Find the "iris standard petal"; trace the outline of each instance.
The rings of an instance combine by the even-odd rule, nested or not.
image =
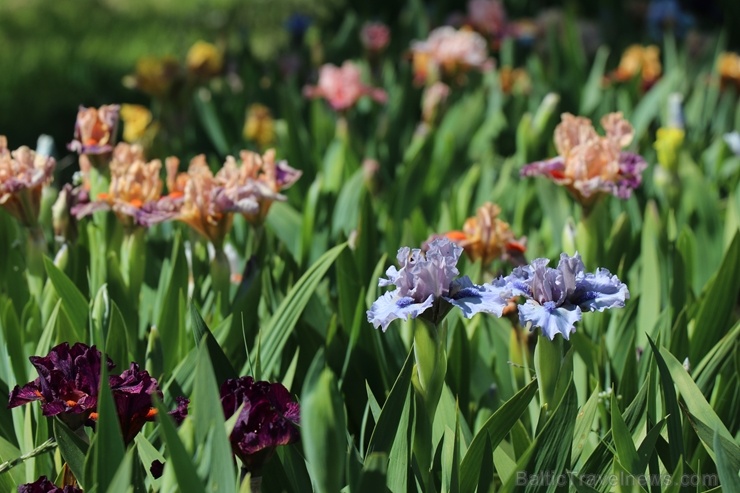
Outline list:
[[[585,274],[584,278],[578,282],[576,290],[570,299],[572,303],[578,305],[581,309],[591,311],[602,311],[609,308],[621,307],[625,307],[625,300],[629,298],[629,291],[627,287],[616,275],[612,275],[607,269],[600,268],[594,273],[589,273]]]
[[[518,307],[519,311],[520,323],[524,326],[527,322],[531,323],[533,327],[540,327],[543,334],[551,340],[554,340],[555,335],[559,333],[567,340],[570,334],[575,331],[575,323],[581,320],[581,310],[578,306],[570,305],[556,306],[554,302],[547,302],[542,305],[532,300],[527,300],[526,303]]]

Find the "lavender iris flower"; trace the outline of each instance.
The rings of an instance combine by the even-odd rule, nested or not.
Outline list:
[[[572,257],[563,253],[556,269],[548,267],[549,259],[543,258],[536,259],[529,265],[517,268],[504,279],[513,296],[525,296],[526,302],[518,307],[521,324],[531,323],[533,327],[540,327],[545,335],[552,341],[559,332],[566,340],[575,330],[575,323],[581,320],[582,311],[602,311],[608,308],[623,307],[630,295],[627,286],[607,270],[600,268],[594,273],[586,273],[579,253]]]
[[[463,249],[446,238],[437,238],[430,243],[427,253],[406,247],[399,249],[397,256],[400,269],[392,266],[386,271],[387,279],[380,278],[379,286],[395,285],[397,289],[385,293],[375,302],[367,312],[368,321],[385,331],[390,323],[396,319],[415,318],[423,314],[435,324],[440,322],[450,307],[446,303],[461,309],[466,317],[470,318],[475,314],[481,312],[491,313],[500,317],[507,302],[502,296],[505,291],[505,284],[502,278],[491,284],[476,285],[466,276],[456,279],[459,273],[456,265]]]

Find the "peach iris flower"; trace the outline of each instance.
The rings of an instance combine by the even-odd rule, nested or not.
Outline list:
[[[718,57],[717,64],[717,70],[720,76],[721,85],[723,88],[734,85],[740,91],[740,54],[729,52],[724,52]]]
[[[525,176],[545,175],[557,183],[565,186],[582,205],[591,205],[601,193],[610,193],[621,198],[629,198],[633,189],[641,184],[641,174],[647,165],[644,159],[636,154],[621,150],[631,143],[634,134],[631,124],[624,120],[621,113],[610,113],[602,118],[601,123],[606,132],[604,136],[598,134],[589,119],[566,113],[561,116],[562,122],[555,128],[554,141],[559,156],[548,160],[529,164],[523,168],[521,174]]]
[[[116,139],[116,134],[119,117],[120,105],[104,105],[99,108],[88,108],[80,106],[78,112],[75,127],[74,140],[68,145],[68,149],[79,154],[103,154],[111,152]]]
[[[172,219],[184,222],[217,246],[221,245],[233,222],[233,213],[241,213],[249,220],[256,223],[264,219],[273,201],[287,199],[278,192],[293,184],[300,177],[301,172],[290,167],[285,161],[275,162],[275,150],[269,150],[263,156],[249,151],[241,151],[239,162],[229,155],[223,167],[214,174],[209,167],[203,154],[191,160],[186,173],[178,173],[179,162],[178,158],[167,158],[166,164],[169,195],[146,205],[138,216],[138,220],[146,226]]]
[[[500,258],[518,265],[525,264],[523,253],[526,249],[524,240],[516,239],[508,223],[498,218],[501,211],[499,206],[488,201],[478,209],[475,216],[469,218],[465,221],[462,231],[452,231],[444,235],[449,238],[463,248],[465,252],[472,261],[482,261],[482,265],[487,265],[496,259]]]
[[[161,160],[144,161],[142,146],[119,143],[114,150],[112,159],[109,166],[110,170],[110,184],[107,192],[99,194],[96,201],[74,207],[71,212],[77,217],[81,218],[99,210],[113,210],[121,222],[128,226],[133,226],[140,211],[145,204],[158,200],[161,194],[163,185],[159,175],[162,165]]]
[[[628,81],[639,75],[641,77],[643,88],[647,89],[655,83],[660,77],[662,73],[662,67],[660,59],[660,49],[654,45],[645,46],[637,45],[632,45],[627,48],[623,54],[618,67],[614,73],[614,79],[621,82]]]
[[[38,220],[42,188],[51,181],[53,172],[56,164],[53,158],[37,154],[28,147],[23,146],[14,151],[9,151],[6,137],[0,134],[0,205],[27,227],[34,226]]]

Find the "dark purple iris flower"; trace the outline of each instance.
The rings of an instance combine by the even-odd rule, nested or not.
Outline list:
[[[96,416],[92,415],[97,411],[97,402],[102,356],[95,346],[90,347],[82,343],[76,343],[71,347],[65,342],[51,349],[46,357],[33,356],[29,358],[39,375],[37,379],[21,387],[16,386],[10,394],[8,408],[13,408],[37,400],[42,402],[42,412],[44,416],[59,416],[71,429],[77,429],[86,424],[92,424]],[[116,365],[108,358],[107,363],[109,371]]]
[[[258,476],[264,463],[271,457],[277,446],[290,444],[299,440],[300,434],[297,424],[300,420],[300,408],[286,388],[281,383],[270,383],[266,381],[256,381],[250,376],[234,379],[229,379],[221,387],[221,402],[227,419],[233,415],[242,403],[244,404],[230,437],[233,452],[242,460],[245,469]]]
[[[98,417],[97,406],[100,378],[102,354],[93,346],[77,343],[70,347],[66,342],[53,348],[46,357],[31,356],[30,360],[39,373],[39,378],[22,387],[16,386],[10,394],[8,409],[38,400],[42,402],[43,416],[58,416],[72,429],[78,429],[85,425],[94,427]],[[162,399],[162,393],[155,379],[146,371],[140,371],[137,363],[131,363],[130,367],[119,375],[110,375],[108,381],[115,404],[125,444],[129,444],[146,423],[155,419],[157,410],[152,407],[152,396],[155,392]],[[187,415],[188,399],[178,396],[176,409],[169,413],[179,425]],[[108,371],[116,365],[108,358]]]
[[[147,422],[154,421],[157,414],[156,408],[152,407],[152,395],[157,394],[161,400],[162,393],[155,378],[151,377],[147,371],[140,371],[138,364],[132,362],[129,369],[117,376],[110,376],[109,381],[125,443],[130,443]],[[177,401],[178,405],[176,409],[169,413],[179,425],[187,414],[189,400],[178,396]]]
[[[83,493],[83,490],[77,487],[69,485],[65,486],[62,488],[57,486],[45,476],[41,476],[38,480],[32,483],[23,484],[18,486],[18,493]]]

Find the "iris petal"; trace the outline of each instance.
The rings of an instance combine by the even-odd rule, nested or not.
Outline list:
[[[581,309],[591,311],[602,311],[609,308],[624,307],[626,299],[629,299],[629,292],[627,286],[619,280],[617,276],[612,274],[606,269],[599,268],[595,273],[589,273],[585,274],[584,278],[577,283],[577,288],[571,299],[573,303],[578,305]]]
[[[476,285],[466,276],[456,280],[452,284],[451,293],[451,297],[444,297],[448,302],[462,310],[466,318],[470,318],[477,313],[489,313],[501,317],[504,309],[507,304],[506,296],[510,291],[507,287],[505,282],[502,278],[489,284]]]
[[[528,300],[525,304],[519,306],[519,310],[520,324],[525,325],[528,321],[535,327],[540,327],[543,334],[551,340],[559,333],[567,340],[570,334],[575,331],[575,323],[581,320],[581,310],[578,306],[570,305],[557,306],[552,302],[546,302],[543,306],[532,300]]]
[[[414,318],[432,306],[434,301],[434,297],[431,293],[424,301],[417,303],[410,297],[399,297],[396,290],[386,293],[376,300],[367,312],[368,320],[376,328],[380,327],[385,332],[388,326],[393,320],[400,319]]]

